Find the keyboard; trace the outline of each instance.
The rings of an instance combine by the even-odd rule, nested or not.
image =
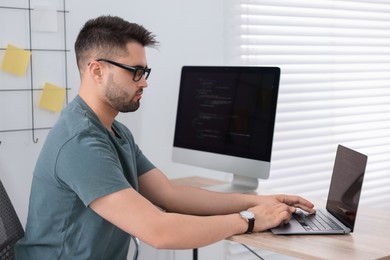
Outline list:
[[[293,214],[293,217],[301,224],[304,229],[308,231],[329,230],[342,230],[343,228],[338,225],[335,221],[330,218],[320,210],[317,210],[315,214],[310,214],[306,212],[299,210],[297,210],[297,212]]]

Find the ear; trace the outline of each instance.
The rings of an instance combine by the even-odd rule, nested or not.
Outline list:
[[[104,69],[101,64],[100,62],[94,61],[90,63],[88,67],[88,73],[89,73],[91,78],[98,82],[99,82],[102,80],[104,73]]]

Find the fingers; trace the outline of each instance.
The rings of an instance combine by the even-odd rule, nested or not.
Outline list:
[[[275,204],[275,207],[279,208],[281,212],[286,211],[290,213],[291,214],[295,212],[296,208],[292,206],[290,206],[286,204],[282,203],[277,203],[279,204]]]
[[[286,224],[290,221],[293,213],[295,213],[297,208],[299,208],[310,213],[315,213],[314,205],[309,201],[299,196],[291,195],[270,195],[262,198],[267,199],[262,203],[250,209],[249,210],[255,213],[256,218],[255,225],[255,231],[261,231],[269,229],[277,226],[283,223]]]
[[[279,195],[278,198],[279,201],[288,205],[292,206],[296,208],[301,208],[301,209],[310,213],[315,213],[314,204],[307,200],[299,196],[293,195]]]
[[[307,207],[303,205],[296,205],[296,207],[301,209],[311,214],[313,214],[317,211],[312,207]]]
[[[295,212],[296,208],[283,203],[281,203],[274,206],[277,207],[279,211],[279,220],[277,224],[278,225],[282,223],[287,224],[290,220],[293,213]]]
[[[295,212],[295,208],[284,203],[279,203],[277,202],[273,204],[265,204],[259,205],[247,210],[254,212],[256,220],[255,223],[255,231],[262,231],[267,230],[270,228],[275,227],[283,223],[287,223],[290,221],[292,213]]]

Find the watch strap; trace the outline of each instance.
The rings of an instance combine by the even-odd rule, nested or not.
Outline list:
[[[248,219],[248,228],[246,232],[244,232],[248,234],[253,232],[255,220],[253,217],[252,219]]]
[[[255,217],[253,213],[245,210],[240,212],[241,217],[247,221],[248,225],[247,231],[244,233],[252,233],[254,228],[255,221]]]

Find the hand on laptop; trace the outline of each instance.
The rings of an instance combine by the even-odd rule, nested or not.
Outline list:
[[[257,206],[248,209],[255,214],[255,226],[254,231],[263,231],[278,226],[283,223],[288,223],[290,220],[293,213],[299,208],[312,214],[315,213],[314,204],[307,200],[299,196],[293,195],[271,195],[267,196],[262,196],[261,198],[262,202]]]
[[[314,204],[307,200],[299,196],[295,195],[275,195],[277,201],[281,203],[284,203],[295,208],[299,208],[309,213],[314,214],[315,213]]]

